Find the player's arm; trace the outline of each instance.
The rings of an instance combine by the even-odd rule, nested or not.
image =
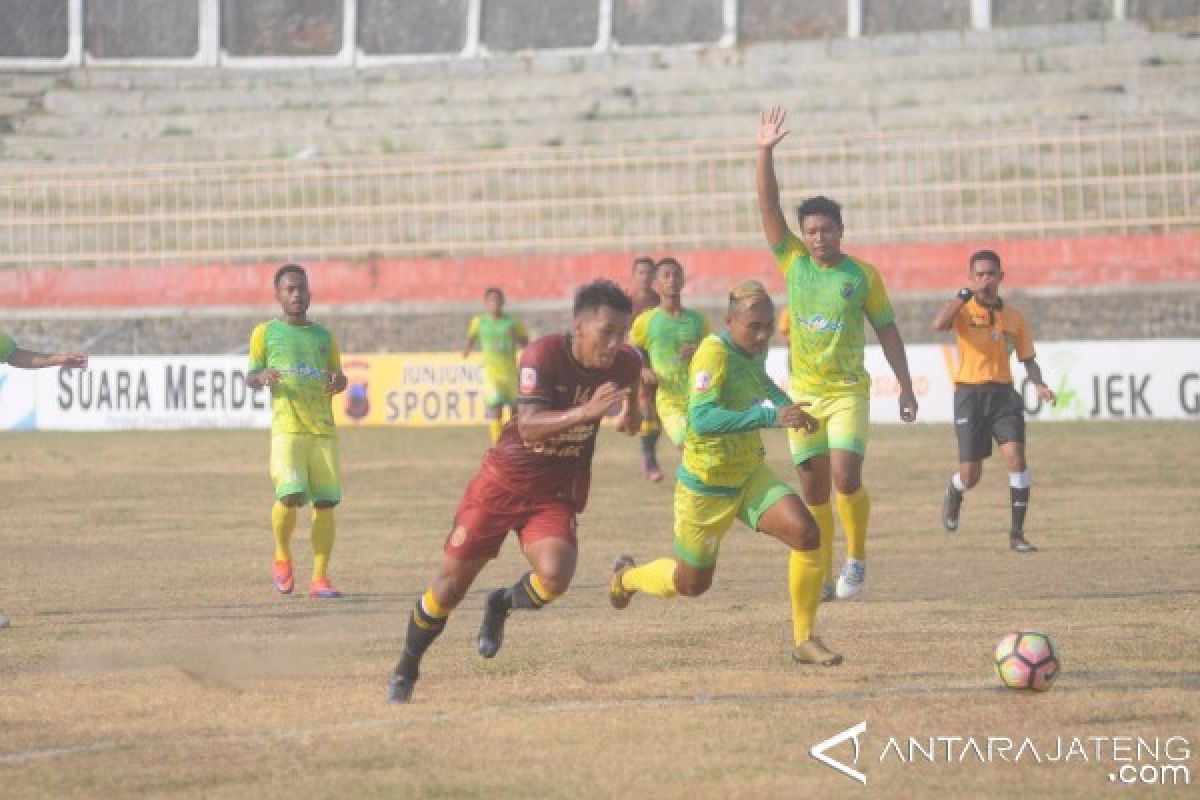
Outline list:
[[[260,389],[268,386],[272,386],[279,382],[281,376],[278,370],[267,368],[266,325],[259,324],[253,331],[250,339],[249,358],[246,381],[248,386],[253,389]]]
[[[325,387],[327,393],[335,395],[345,390],[348,384],[348,377],[343,373],[340,357],[340,350],[334,337],[330,335],[328,368],[329,378]]]
[[[614,382],[606,382],[597,388],[591,397],[583,404],[564,410],[547,410],[545,401],[534,398],[521,397],[519,401],[517,417],[518,431],[525,442],[537,442],[564,432],[579,425],[597,422],[605,416],[610,409],[628,400],[630,390],[619,386]]]
[[[634,436],[639,434],[643,420],[640,406],[637,400],[641,391],[642,372],[635,368],[631,370],[626,387],[628,392],[623,401],[615,425],[616,429],[620,432],[630,436]]]
[[[885,357],[892,369],[900,389],[899,400],[901,419],[906,422],[913,422],[917,416],[918,405],[913,388],[907,360],[905,346],[895,323],[892,322],[876,329],[876,334]]]
[[[649,351],[649,321],[654,311],[643,311],[634,321],[630,330],[629,340],[631,344],[641,357],[641,384],[648,386],[658,386],[658,376],[652,369]]]
[[[1029,379],[1035,386],[1042,401],[1046,403],[1053,404],[1056,398],[1055,394],[1045,382],[1040,367],[1037,362],[1035,356],[1021,361],[1026,370],[1026,373]]]
[[[466,339],[462,354],[463,359],[469,358],[473,345],[478,341],[479,317],[474,315],[470,320]]]
[[[49,367],[62,367],[67,369],[86,368],[88,361],[88,355],[80,352],[66,352],[47,354],[20,348],[16,348],[7,359],[7,363],[12,366],[24,369],[39,369]]]
[[[937,331],[949,331],[953,329],[955,321],[961,310],[974,294],[971,289],[965,287],[957,292],[955,296],[949,299],[939,311],[933,322],[933,328]]]
[[[513,337],[515,342],[518,347],[524,347],[528,345],[529,339],[527,330],[522,320],[518,319],[514,322],[513,333]]]
[[[784,128],[786,114],[781,107],[775,106],[761,115],[757,139],[756,176],[757,196],[763,231],[768,243],[773,249],[781,246],[790,233],[780,201],[779,190],[773,158],[774,147],[791,132]]]

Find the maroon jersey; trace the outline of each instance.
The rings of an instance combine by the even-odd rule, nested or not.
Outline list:
[[[536,443],[524,442],[515,419],[506,425],[498,441],[484,456],[484,466],[498,482],[515,494],[526,497],[555,498],[569,502],[576,511],[582,511],[587,502],[592,458],[599,421],[584,423]],[[628,389],[636,385],[642,365],[641,357],[628,345],[621,347],[609,369],[586,369],[572,356],[570,334],[555,334],[540,338],[525,348],[520,359],[518,404],[533,403],[547,410],[560,411],[583,405],[600,385],[610,381]]]
[[[633,308],[632,317],[635,318],[644,311],[656,307],[660,305],[661,299],[656,291],[651,289],[644,295],[639,296],[636,292],[631,294],[633,302]]]

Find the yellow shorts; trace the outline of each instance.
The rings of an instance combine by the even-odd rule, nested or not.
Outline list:
[[[516,400],[516,376],[512,374],[493,375],[484,370],[484,398],[485,406],[494,407],[508,405],[514,405]]]
[[[819,422],[819,429],[811,434],[789,429],[788,436],[793,462],[798,465],[813,457],[828,454],[831,449],[846,450],[864,457],[869,430],[870,398],[865,394],[834,396],[809,395],[792,393],[793,402],[809,402],[805,410]]]
[[[721,542],[736,517],[753,530],[764,513],[781,498],[794,493],[791,487],[779,479],[767,465],[761,464],[736,494],[725,496],[701,494],[686,487],[682,481],[677,482],[674,497],[674,515],[675,519],[674,548],[676,556],[685,563],[697,568],[705,568],[715,564]]]
[[[688,421],[686,398],[681,404],[673,398],[665,398],[661,389],[656,397],[656,406],[662,429],[677,447],[682,447],[686,436]]]
[[[332,436],[316,436],[308,434],[273,434],[271,438],[270,472],[275,488],[275,495],[277,499],[296,494],[303,494],[307,502],[337,504],[341,498],[340,473],[337,438]]]

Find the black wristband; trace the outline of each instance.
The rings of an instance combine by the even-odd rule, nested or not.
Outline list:
[[[969,302],[973,296],[973,291],[969,288],[964,287],[957,292],[957,297],[964,303]]]

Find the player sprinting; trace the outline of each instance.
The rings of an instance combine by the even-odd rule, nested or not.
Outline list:
[[[610,587],[610,602],[617,610],[627,607],[634,593],[643,592],[659,597],[698,596],[710,588],[721,542],[737,517],[752,530],[771,535],[790,547],[788,587],[792,607],[795,662],[830,666],[843,660],[812,635],[823,579],[820,557],[821,531],[798,496],[765,465],[761,428],[784,427],[815,431],[818,423],[771,381],[765,371],[765,356],[774,328],[774,305],[760,281],[747,281],[734,288],[729,297],[726,332],[704,338],[692,360],[689,374],[688,425],[674,498],[674,556],[635,566],[628,555],[617,558]],[[774,408],[761,404],[767,398]]]
[[[504,312],[505,296],[501,289],[492,287],[485,290],[484,298],[486,313],[474,316],[470,321],[462,357],[468,357],[474,344],[478,343],[483,354],[484,366],[484,399],[492,444],[498,440],[504,420],[504,413],[507,408],[510,417],[515,411],[516,385],[517,381],[516,350],[529,342],[524,324],[519,318]]]
[[[643,477],[653,482],[661,482],[663,474],[657,462],[656,446],[661,432],[661,424],[657,415],[655,399],[657,383],[652,373],[642,377],[651,379],[649,383],[643,380],[637,399],[643,420],[639,436]],[[657,306],[662,299],[654,288],[658,265],[654,259],[642,256],[635,259],[632,266],[632,286],[630,292],[633,305],[633,319],[637,318],[646,311]]]
[[[688,383],[688,367],[698,344],[710,331],[707,321],[699,312],[682,307],[682,298],[685,276],[683,266],[674,257],[658,261],[654,287],[661,300],[658,306],[645,311],[634,319],[629,340],[642,352],[645,362],[642,372],[642,384],[652,383],[657,385],[653,400],[661,428],[678,448],[683,446],[687,423]]]
[[[831,489],[836,489],[836,504],[846,536],[847,557],[835,587],[826,583],[823,597],[853,598],[862,592],[865,580],[866,539],[871,499],[862,483],[862,467],[869,432],[870,378],[864,367],[865,321],[870,322],[899,386],[899,410],[902,421],[913,422],[919,409],[913,390],[903,341],[896,326],[890,301],[878,271],[868,263],[843,253],[840,246],[844,228],[839,205],[826,197],[809,197],[797,209],[802,239],[791,233],[781,207],[772,150],[787,134],[783,109],[775,107],[762,115],[757,138],[756,185],[764,234],[786,279],[790,318],[790,389],[793,400],[809,402],[808,412],[821,423],[816,432],[789,431],[789,439],[805,502],[822,530],[822,556],[828,583],[832,576],[833,511],[830,502]]]
[[[631,436],[638,432],[641,420],[635,400],[642,360],[627,343],[632,307],[630,297],[613,282],[600,280],[582,287],[575,295],[572,332],[541,337],[523,351],[520,363],[517,416],[506,424],[496,445],[487,451],[480,470],[468,484],[455,515],[451,532],[444,543],[442,567],[410,615],[403,651],[389,683],[388,702],[407,703],[411,698],[422,658],[487,562],[496,557],[508,533],[515,530],[530,568],[513,586],[489,591],[476,647],[484,658],[494,657],[501,647],[505,622],[512,610],[537,611],[567,591],[577,565],[576,517],[586,506],[595,441],[601,420],[618,405],[617,429]]]
[[[312,531],[313,567],[309,595],[315,598],[337,598],[341,594],[331,585],[327,572],[335,537],[334,510],[341,498],[338,446],[332,413],[332,397],[347,387],[336,342],[330,331],[306,318],[311,298],[307,274],[300,265],[286,264],[277,270],[273,284],[284,317],[260,324],[251,333],[247,384],[254,388],[271,387],[272,421],[270,468],[276,499],[270,516],[275,546],[272,581],[277,593],[291,594],[294,586],[291,541],[296,525],[298,507],[313,502]]]
[[[942,525],[949,532],[957,531],[964,493],[975,486],[982,476],[982,461],[990,456],[994,437],[1008,466],[1011,510],[1010,548],[1017,553],[1030,553],[1037,549],[1024,538],[1024,522],[1030,497],[1030,477],[1025,456],[1025,425],[1023,400],[1014,387],[1009,361],[1014,351],[1043,402],[1054,403],[1055,393],[1046,385],[1035,357],[1034,342],[1024,316],[999,296],[999,287],[1004,275],[999,256],[991,250],[976,251],[969,259],[969,284],[943,306],[932,324],[936,331],[954,331],[960,360],[955,376],[954,412],[960,467],[951,478],[943,499]]]
[[[20,348],[6,331],[0,329],[0,363],[23,369],[37,369],[58,367],[69,370],[74,369],[86,369],[88,361],[88,354],[80,352],[62,352],[49,354]],[[0,629],[7,627],[10,623],[6,615],[0,614]]]

